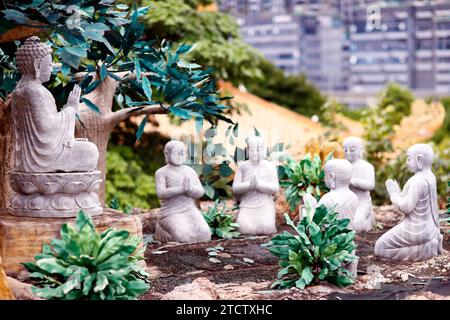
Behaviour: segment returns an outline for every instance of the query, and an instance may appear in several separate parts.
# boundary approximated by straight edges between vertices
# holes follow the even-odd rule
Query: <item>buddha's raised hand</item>
[[[81,96],[81,90],[80,86],[76,84],[70,93],[67,102],[67,106],[69,106],[73,108],[77,111],[78,111],[80,98]]]
[[[193,188],[188,177],[186,176],[185,175],[183,182],[183,188],[185,192],[192,192],[193,190]]]

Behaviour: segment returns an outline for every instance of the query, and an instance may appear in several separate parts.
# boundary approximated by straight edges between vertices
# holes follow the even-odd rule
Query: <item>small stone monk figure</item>
[[[239,211],[236,222],[239,224],[239,232],[243,234],[261,235],[266,234],[272,234],[276,232],[274,195],[278,192],[279,186],[278,177],[276,167],[273,163],[265,159],[267,151],[264,141],[260,136],[247,138],[247,148],[249,159],[241,164],[238,168],[232,186],[233,193],[236,197],[239,203]]]
[[[410,147],[407,151],[407,164],[410,170],[414,174],[406,183],[402,191],[395,180],[390,179],[386,181],[386,186],[391,201],[399,210],[405,214],[405,218],[397,225],[381,236],[376,242],[374,251],[376,255],[388,259],[406,261],[422,261],[441,254],[443,249],[442,245],[443,237],[440,232],[438,216],[438,212],[436,178],[431,169],[434,155],[432,148],[427,144],[417,144]]]
[[[162,242],[167,242],[171,241],[180,242],[195,242],[209,240],[211,239],[211,233],[208,225],[196,205],[195,200],[201,197],[204,193],[204,189],[195,171],[190,167],[183,164],[186,159],[186,146],[180,141],[172,140],[165,145],[164,153],[165,159],[167,164],[156,171],[155,175],[157,195],[161,202],[161,206],[155,232],[155,238]]]
[[[349,189],[349,185],[352,178],[352,166],[350,162],[344,159],[334,159],[327,161],[324,167],[325,177],[325,184],[330,190],[329,192],[322,196],[319,202],[310,194],[308,192],[303,198],[304,204],[311,208],[315,208],[322,205],[328,208],[333,208],[338,214],[338,219],[350,219],[349,229],[353,229],[353,224],[358,205],[358,197]],[[352,261],[346,268],[356,276],[357,272],[357,261]]]
[[[66,106],[58,113],[53,95],[41,84],[50,80],[52,65],[51,48],[40,41],[39,37],[31,36],[17,51],[17,64],[22,76],[12,94],[12,106],[15,141],[15,170],[21,172],[79,172],[96,170],[99,154],[96,145],[83,139],[75,139],[75,125],[81,90],[77,84],[70,94]]]
[[[356,232],[367,232],[373,229],[374,217],[371,200],[370,191],[374,189],[375,185],[375,174],[373,165],[362,158],[364,150],[363,141],[358,137],[347,137],[343,143],[345,157],[352,165],[352,176],[349,187],[358,197],[358,207],[352,224],[353,228]]]

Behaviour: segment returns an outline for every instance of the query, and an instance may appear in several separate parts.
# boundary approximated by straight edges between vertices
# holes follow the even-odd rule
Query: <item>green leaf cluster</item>
[[[363,138],[367,143],[366,148],[367,160],[375,166],[376,171],[381,167],[384,160],[384,156],[388,153],[393,151],[393,146],[391,140],[395,131],[395,126],[399,125],[404,116],[411,115],[411,105],[415,98],[409,90],[394,83],[389,83],[380,94],[378,103],[375,107],[370,107],[364,111],[362,121],[365,128],[365,132]]]
[[[132,147],[128,146],[119,146],[110,144],[106,157],[106,168],[107,172],[106,189],[106,199],[112,208],[129,213],[131,208],[135,207],[143,209],[148,209],[159,206],[159,201],[156,195],[156,191],[155,178],[151,173],[146,171],[143,161],[134,151]]]
[[[226,203],[224,202],[220,203],[219,200],[216,200],[213,205],[208,207],[207,211],[202,211],[203,216],[210,228],[212,235],[216,235],[220,238],[229,239],[239,236],[240,234],[239,232],[235,231],[238,226],[238,224],[234,222],[236,217],[226,209]]]
[[[295,211],[301,201],[303,196],[308,192],[318,199],[320,198],[322,194],[329,191],[325,184],[325,174],[323,168],[323,164],[327,161],[332,158],[332,154],[328,155],[323,162],[317,154],[313,157],[308,153],[298,162],[291,157],[286,157],[286,163],[279,167],[278,168],[278,175],[280,182],[280,186],[284,187],[284,194],[289,205],[291,211]]]
[[[140,248],[141,239],[134,237],[130,237],[129,231],[109,229],[100,234],[96,232],[91,217],[81,210],[77,216],[75,225],[69,224],[64,224],[61,229],[61,239],[53,239],[50,245],[46,244],[42,245],[42,253],[35,256],[35,263],[29,262],[23,264],[30,273],[30,277],[36,281],[33,292],[44,299],[75,300],[83,299],[88,300],[126,300],[135,299],[149,290],[148,275],[143,268],[139,266],[138,262],[143,259],[144,246]]]
[[[4,27],[21,25],[34,26],[41,24],[43,31],[42,35],[54,49],[53,60],[60,63],[60,67],[55,69],[50,87],[58,106],[64,105],[74,84],[81,80],[74,74],[83,75],[80,84],[84,94],[92,93],[108,76],[120,82],[114,101],[114,109],[157,104],[166,105],[167,111],[179,118],[213,121],[220,119],[231,122],[224,114],[229,107],[223,104],[216,89],[216,84],[212,77],[212,69],[202,69],[200,65],[190,62],[186,54],[191,50],[191,45],[181,44],[174,46],[158,37],[150,38],[146,37],[141,19],[150,10],[148,6],[138,8],[135,4],[130,6],[113,0],[96,2],[87,0],[69,1],[38,1],[26,4],[21,1],[11,1],[0,6],[0,24]],[[17,69],[8,69],[2,72],[3,78],[0,84],[0,90],[5,97],[11,88],[9,78],[17,78]],[[9,60],[2,62],[2,66],[10,65],[17,47],[13,42],[0,46]],[[95,112],[100,112],[100,108],[87,98],[83,98],[83,102]],[[130,73],[136,76],[123,76]]]
[[[273,237],[269,243],[265,245],[273,255],[279,259],[279,266],[278,279],[271,287],[282,289],[294,287],[301,288],[324,281],[343,287],[352,284],[354,280],[351,272],[347,270],[344,266],[358,258],[353,253],[356,247],[354,243],[355,232],[348,229],[349,219],[338,219],[338,214],[331,208],[320,206],[310,215],[305,216],[296,226],[286,213],[285,217],[287,224],[292,229],[292,233],[287,231]]]

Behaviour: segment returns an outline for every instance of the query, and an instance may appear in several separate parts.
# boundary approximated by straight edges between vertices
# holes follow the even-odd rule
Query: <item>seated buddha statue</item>
[[[62,110],[58,111],[54,99],[49,90],[41,84],[50,80],[52,68],[51,47],[41,42],[38,37],[33,36],[25,40],[24,44],[18,48],[16,60],[18,68],[21,74],[21,78],[12,94],[12,108],[15,146],[14,150],[15,158],[15,171],[22,172],[45,173],[62,171],[63,172],[80,172],[96,170],[99,154],[96,145],[83,139],[75,139],[75,125],[81,90],[79,86],[75,85],[68,98],[67,103]]]

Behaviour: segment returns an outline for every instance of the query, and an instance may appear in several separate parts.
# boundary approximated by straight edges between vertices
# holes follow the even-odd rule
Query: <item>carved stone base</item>
[[[17,273],[25,268],[19,263],[34,261],[34,256],[41,252],[41,247],[43,243],[48,243],[55,238],[60,238],[60,232],[61,226],[65,223],[75,223],[75,218],[45,218],[17,217],[8,213],[6,209],[0,209],[0,256],[2,257],[4,270],[8,273]],[[132,215],[127,215],[111,209],[104,209],[104,214],[92,218],[97,229],[100,233],[110,227],[113,228],[128,230],[131,234],[142,238],[142,226],[139,217]]]
[[[13,171],[11,174],[11,183],[12,187],[15,192],[11,199],[9,213],[16,216],[65,218],[70,217],[75,217],[81,209],[92,216],[100,215],[103,211],[97,193],[101,182],[100,171],[68,173],[25,173]]]

